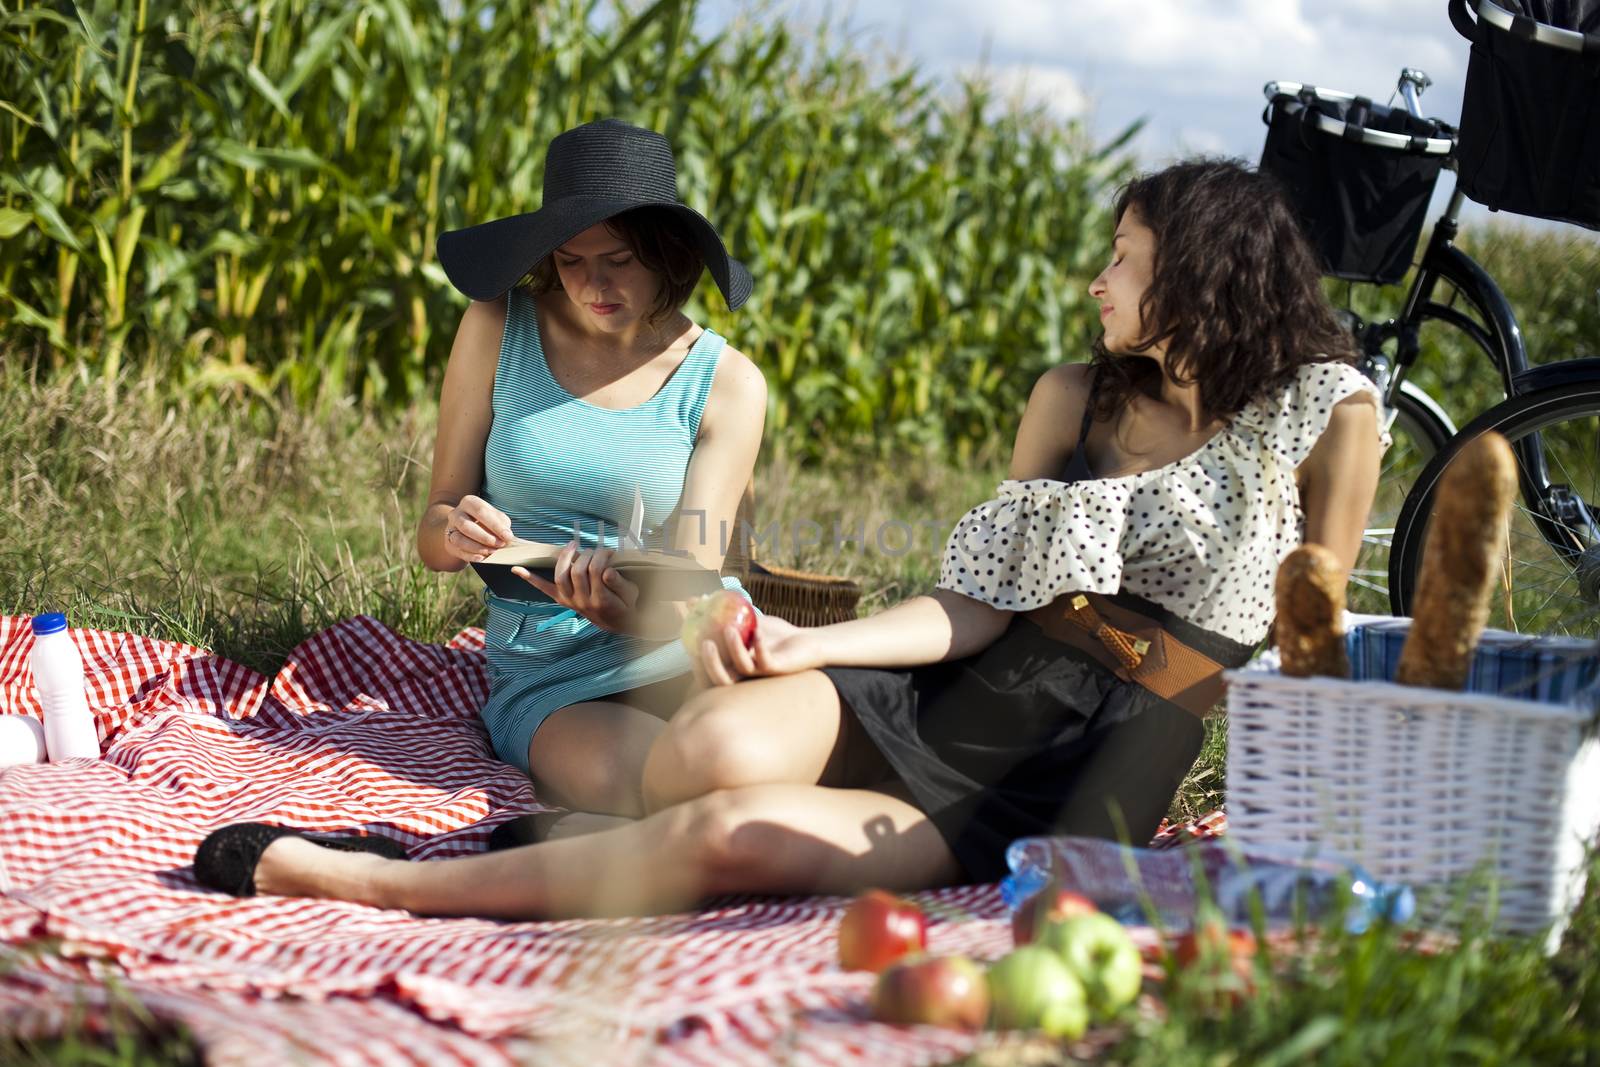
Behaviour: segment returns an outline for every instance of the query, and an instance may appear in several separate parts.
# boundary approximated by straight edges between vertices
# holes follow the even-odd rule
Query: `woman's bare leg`
[[[528,745],[529,772],[540,798],[578,811],[637,818],[646,812],[640,785],[647,756],[666,723],[641,709],[609,701],[591,701],[558,709],[540,724]]]
[[[690,675],[672,677],[607,697],[560,708],[541,723],[528,743],[529,770],[541,797],[575,810],[574,818],[587,818],[597,826],[608,826],[613,821],[598,816],[637,818],[646,813],[640,788],[645,760],[668,719],[684,704],[694,682]]]
[[[885,793],[794,785],[766,785],[713,793],[610,831],[463,858],[426,862],[391,861],[370,855],[334,852],[298,838],[281,838],[266,849],[254,875],[258,892],[343,899],[430,915],[467,915],[515,919],[651,914],[686,909],[707,896],[733,892],[798,893],[848,893],[870,885],[905,891],[958,882],[963,873],[937,830],[917,807]]]
[[[716,791],[763,784],[815,784],[826,780],[841,737],[842,713],[838,692],[826,675],[814,670],[796,674],[744,680],[736,685],[706,689],[693,695],[657,738],[644,765],[643,800],[652,812]]]

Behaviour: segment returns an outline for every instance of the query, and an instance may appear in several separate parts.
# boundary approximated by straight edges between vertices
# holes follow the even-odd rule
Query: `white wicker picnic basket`
[[[1530,935],[1548,927],[1552,950],[1583,890],[1587,851],[1600,831],[1600,740],[1596,736],[1599,660],[1596,642],[1488,632],[1480,643],[1466,693],[1398,686],[1389,681],[1410,619],[1351,616],[1347,629],[1353,679],[1283,677],[1272,651],[1228,674],[1227,812],[1229,831],[1241,844],[1328,852],[1357,861],[1376,879],[1409,884],[1418,894],[1420,919],[1431,923],[1447,919],[1459,880],[1483,866],[1496,882],[1497,930]]]

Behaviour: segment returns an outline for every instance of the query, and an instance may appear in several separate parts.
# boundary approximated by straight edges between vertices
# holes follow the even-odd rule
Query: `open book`
[[[690,599],[722,589],[719,573],[704,567],[688,554],[625,547],[614,554],[611,565],[619,574],[639,587],[639,602]],[[555,559],[563,547],[518,539],[472,565],[491,592],[502,598],[527,601],[543,601],[547,599],[538,589],[511,571],[513,567],[520,566],[549,581],[553,581]]]

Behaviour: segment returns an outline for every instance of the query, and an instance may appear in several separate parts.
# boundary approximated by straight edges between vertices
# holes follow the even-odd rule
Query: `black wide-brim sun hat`
[[[562,244],[602,221],[637,207],[663,208],[677,216],[693,236],[705,265],[731,310],[740,307],[749,296],[754,282],[746,266],[730,255],[712,223],[678,199],[674,154],[668,140],[659,134],[611,118],[579,126],[554,137],[547,150],[541,206],[538,210],[442,233],[435,244],[438,259],[452,285],[477,301],[498,299]]]

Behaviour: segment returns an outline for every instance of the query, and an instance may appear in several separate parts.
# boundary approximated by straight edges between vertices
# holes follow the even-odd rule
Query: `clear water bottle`
[[[1022,838],[1012,843],[1006,855],[1011,874],[1002,880],[1001,893],[1012,912],[1054,877],[1067,890],[1081,893],[1121,922],[1140,925],[1151,921],[1146,907],[1155,910],[1165,928],[1181,930],[1191,927],[1197,906],[1209,898],[1232,925],[1246,926],[1252,923],[1252,899],[1258,895],[1268,925],[1282,925],[1302,916],[1315,922],[1343,906],[1345,929],[1358,934],[1380,918],[1403,923],[1415,913],[1415,900],[1409,886],[1379,883],[1358,865],[1330,854],[1308,854],[1277,849],[1241,848],[1221,840],[1201,842],[1169,851],[1135,848],[1096,838],[1060,836]]]
[[[83,664],[79,653],[67,630],[67,619],[61,612],[33,616],[34,647],[30,663],[43,710],[43,722],[47,755],[52,762],[73,758],[100,758],[100,749],[95,720],[87,705]]]

